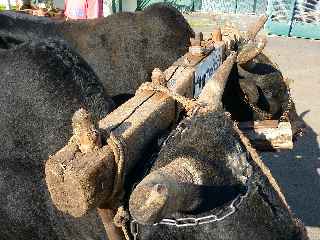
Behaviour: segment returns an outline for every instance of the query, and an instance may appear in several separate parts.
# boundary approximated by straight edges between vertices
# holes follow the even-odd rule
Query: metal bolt
[[[200,42],[203,41],[203,33],[201,32],[199,32],[195,34],[195,38],[196,40],[200,40]]]
[[[74,114],[72,118],[73,136],[73,137],[78,145],[81,152],[84,153],[90,152],[97,148],[101,147],[101,140],[100,135],[97,130],[96,130],[92,120],[91,114],[87,111],[82,108],[77,111]]]
[[[189,52],[193,55],[195,55],[200,56],[204,54],[204,49],[201,45],[201,44],[203,41],[203,33],[201,32],[199,32],[195,34],[195,38],[192,38],[190,39],[191,45],[189,48]]]

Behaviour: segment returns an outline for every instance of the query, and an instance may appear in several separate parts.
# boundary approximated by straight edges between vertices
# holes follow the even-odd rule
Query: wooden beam
[[[253,146],[258,150],[263,151],[291,149],[293,148],[293,134],[290,122],[279,122],[276,120],[264,120],[266,121],[246,122],[239,123],[239,128],[250,141]]]
[[[238,52],[237,61],[238,64],[244,64],[252,60],[258,56],[260,54],[261,54],[265,47],[267,42],[267,39],[264,37],[259,39],[255,42],[250,42],[248,43]]]
[[[232,52],[218,69],[212,78],[208,82],[205,86],[200,95],[198,99],[199,104],[204,104],[209,106],[213,109],[218,109],[216,108],[222,107],[222,100],[221,100],[226,84],[227,81],[232,68],[236,60],[236,56],[237,56],[235,52]]]
[[[252,40],[253,39],[257,36],[258,32],[264,27],[264,25],[266,22],[268,18],[268,16],[266,15],[264,15],[260,17],[257,22],[256,22],[248,28],[248,39]]]
[[[91,209],[106,204],[106,200],[111,196],[113,189],[113,185],[116,169],[116,165],[113,152],[110,147],[106,145],[99,149],[85,154],[81,153],[76,147],[69,144],[55,155],[47,161],[45,170],[46,176],[46,181],[53,201],[56,207],[61,211],[66,212],[75,217],[79,217],[87,213]],[[111,113],[99,122],[99,128],[101,132],[107,132],[111,130],[115,136],[120,136],[126,143],[126,147],[128,152],[127,161],[125,167],[125,172],[132,170],[147,144],[156,137],[160,133],[168,128],[175,118],[175,101],[171,98],[161,93],[147,92],[142,92],[137,95]]]
[[[58,152],[47,161],[45,169],[47,185],[53,201],[56,206],[60,211],[65,212],[75,217],[80,217],[87,213],[90,209],[98,207],[102,208],[113,203],[107,202],[108,198],[112,195],[114,184],[115,174],[117,170],[117,166],[113,151],[109,145],[105,143],[109,132],[120,138],[125,142],[127,153],[124,171],[125,175],[134,168],[146,149],[146,146],[158,136],[163,131],[167,130],[174,121],[176,117],[176,104],[174,99],[163,93],[145,90],[139,90],[135,96],[108,115],[98,123],[100,135],[102,136],[102,145],[100,148],[91,150],[85,153],[71,141],[68,145]],[[178,94],[190,97],[192,96],[194,73],[196,67],[188,66],[173,66],[166,70],[164,74],[167,81],[167,85],[169,89]]]

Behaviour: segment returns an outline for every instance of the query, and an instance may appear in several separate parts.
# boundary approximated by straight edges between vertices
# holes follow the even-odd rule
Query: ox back
[[[134,94],[136,89],[144,82],[149,80],[153,69],[157,67],[163,70],[169,67],[171,64],[188,51],[189,39],[194,35],[193,31],[181,13],[172,6],[159,3],[146,8],[143,12],[131,13],[127,12],[114,14],[105,18],[101,18],[93,20],[73,21],[59,21],[41,17],[35,17],[30,15],[12,12],[5,12],[0,14],[0,35],[4,35],[8,36],[12,39],[22,40],[56,38],[65,40],[77,52],[86,60],[96,73],[104,86],[106,91],[109,96],[116,96],[124,94]]]

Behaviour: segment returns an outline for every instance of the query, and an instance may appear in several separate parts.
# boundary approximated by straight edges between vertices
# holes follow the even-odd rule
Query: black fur
[[[194,34],[192,30],[180,12],[170,5],[159,3],[146,8],[143,12],[131,13],[127,12],[114,14],[106,18],[102,18],[94,20],[72,21],[54,21],[50,19],[13,12],[5,12],[0,14],[0,35],[5,36],[22,41],[33,39],[39,39],[56,38],[64,40],[87,61],[96,73],[104,86],[108,95],[112,97],[121,94],[134,94],[136,89],[144,82],[150,80],[152,69],[157,68],[164,70],[180,57],[188,51],[189,40]]]
[[[191,212],[181,211],[163,217],[165,218],[200,217],[207,216],[225,208],[236,195],[242,192],[247,188],[248,194],[234,214],[220,221],[192,227],[185,227],[179,228],[167,225],[145,225],[139,224],[139,235],[138,239],[143,240],[185,239],[192,240],[245,240],[250,239],[273,240],[299,240],[305,239],[303,226],[299,225],[268,180],[256,163],[249,158],[245,162],[241,162],[237,156],[245,150],[232,127],[232,121],[221,112],[200,114],[190,119],[186,119],[180,125],[179,129],[174,131],[162,148],[151,172],[165,166],[175,159],[180,157],[197,159],[209,168],[213,168],[217,175],[216,179],[225,193],[233,183],[239,183],[242,187],[228,192],[231,194],[220,195],[217,182],[213,181],[210,185],[184,186],[188,188],[193,187],[202,188],[202,191],[194,192],[190,198],[201,200],[207,204],[201,204],[197,211]],[[248,183],[244,183],[240,176],[248,178]],[[251,167],[252,172],[244,169],[246,165]]]
[[[95,212],[81,219],[75,219],[56,210],[51,201],[44,179],[44,164],[48,157],[64,146],[72,135],[71,120],[73,113],[81,107],[87,108],[96,120],[105,116],[114,107],[111,99],[106,97],[103,87],[94,72],[82,58],[71,50],[63,43],[54,41],[44,42],[18,42],[16,46],[9,40],[11,46],[5,45],[7,49],[0,49],[0,147],[0,239],[6,240],[71,239],[105,239],[104,232],[100,221]],[[1,39],[3,43],[9,39]]]

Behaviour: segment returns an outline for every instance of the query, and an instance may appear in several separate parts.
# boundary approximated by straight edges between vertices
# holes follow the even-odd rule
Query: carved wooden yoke
[[[204,41],[201,34],[197,35],[195,39],[191,39],[191,44],[189,52],[179,59],[170,67],[163,72],[157,68],[153,73],[152,84],[161,87],[155,88],[142,86],[133,97],[97,123],[93,123],[89,113],[82,109],[75,113],[73,120],[73,136],[65,147],[49,158],[45,166],[46,181],[53,202],[58,209],[75,217],[80,217],[86,214],[90,209],[101,208],[98,212],[102,218],[107,232],[110,239],[123,239],[121,231],[113,225],[114,210],[120,206],[123,195],[123,181],[126,175],[133,170],[151,141],[155,140],[161,133],[167,130],[176,123],[177,112],[180,111],[184,101],[192,105],[212,103],[217,107],[221,105],[221,96],[232,67],[237,60],[237,54],[232,52],[224,62],[225,54],[232,50],[231,42],[236,40],[229,36],[221,36],[221,30],[216,30],[209,39]],[[277,146],[287,148],[292,138],[290,129],[283,134],[278,133],[263,135],[260,130],[258,134],[252,131],[252,138],[264,141],[275,142]],[[256,25],[252,27],[248,34],[250,39],[254,38],[265,22],[266,18],[261,18]],[[275,131],[276,123],[259,123],[258,125]],[[244,124],[248,130],[262,129],[256,125],[251,128]],[[200,95],[197,102],[190,99]],[[281,141],[289,141],[288,145]]]

